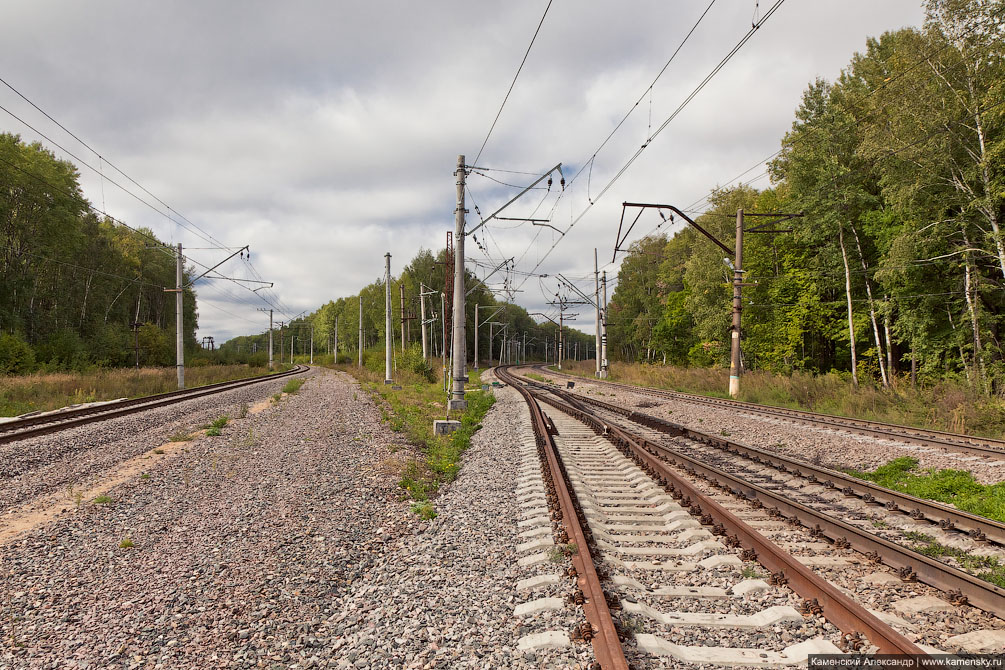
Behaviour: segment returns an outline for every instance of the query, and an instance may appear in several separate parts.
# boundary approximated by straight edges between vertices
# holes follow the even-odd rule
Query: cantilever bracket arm
[[[234,256],[250,248],[246,245],[224,259],[211,268],[208,269],[203,273],[185,285],[185,289],[195,284],[194,283],[219,267]]]
[[[527,192],[533,188],[556,170],[561,173],[561,162],[544,173],[537,179],[512,198],[493,213],[484,219],[476,226],[470,230],[465,232],[465,235],[471,235],[489,221],[494,218],[501,212]]]
[[[623,202],[623,208],[621,220],[618,231],[612,262],[616,259],[617,252],[621,250],[621,245],[626,241],[628,236],[644,210],[648,208],[659,209],[668,209],[675,213],[709,239],[726,253],[733,257],[735,252],[720,241],[683,212],[672,205],[660,204]],[[639,213],[622,237],[622,230],[625,211],[630,207],[635,207],[640,208]]]

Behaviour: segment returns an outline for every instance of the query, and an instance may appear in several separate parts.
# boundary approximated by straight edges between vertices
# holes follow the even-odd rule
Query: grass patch
[[[923,533],[910,531],[905,534],[910,541],[908,545],[911,549],[930,557],[956,564],[963,570],[1005,589],[1005,566],[995,557],[973,555],[959,549],[940,544],[932,537]]]
[[[369,392],[383,401],[379,403],[384,419],[392,430],[403,434],[409,442],[419,448],[424,457],[409,461],[404,467],[399,484],[406,490],[412,499],[421,502],[427,500],[436,493],[440,486],[454,480],[459,472],[461,456],[470,444],[471,437],[481,426],[480,422],[495,401],[491,392],[480,391],[480,371],[470,370],[466,396],[467,410],[447,412],[445,395],[441,381],[430,381],[424,371],[414,372],[399,369],[394,380],[403,387],[397,391],[383,383],[383,374],[352,366],[340,368],[355,376]],[[461,428],[448,436],[433,435],[433,420],[446,418],[460,420]]]
[[[146,480],[150,479],[150,474],[146,473],[142,473],[140,476],[141,479]]]
[[[287,381],[282,390],[283,393],[294,394],[298,392],[303,385],[305,380],[301,378],[294,378]]]
[[[169,437],[169,441],[174,442],[185,442],[193,440],[193,435],[186,432],[179,432],[174,434]]]
[[[132,548],[135,546],[131,538],[127,536],[121,540],[119,544],[119,548],[126,549]]]
[[[38,373],[21,376],[0,376],[0,416],[13,416],[33,411],[47,411],[79,403],[139,397],[177,390],[176,368],[172,368],[110,369],[79,373]],[[194,388],[220,382],[259,376],[267,372],[265,368],[243,365],[218,365],[212,366],[186,367],[186,388]]]
[[[153,450],[153,453],[157,455],[162,455],[166,452],[164,450],[160,448],[157,448]]]
[[[853,387],[848,374],[835,372],[818,375],[797,371],[787,375],[755,370],[744,373],[739,400],[773,406],[790,408],[994,438],[1005,438],[1005,400],[999,397],[988,398],[962,381],[946,380],[924,383],[914,390],[907,379],[895,378],[892,389],[885,389],[864,377],[858,389]],[[633,363],[614,363],[609,370],[609,380],[616,382],[673,390],[712,397],[728,398],[728,368],[691,368]],[[595,363],[591,361],[563,361],[563,372],[581,377],[594,378]]]
[[[523,374],[528,378],[532,379],[536,381],[548,384],[549,380],[543,376],[539,374],[531,372],[524,372]]]
[[[986,485],[976,481],[970,472],[951,469],[937,470],[933,469],[919,470],[917,458],[902,457],[893,460],[871,471],[845,470],[850,475],[873,482],[879,485],[922,498],[952,505],[961,510],[999,521],[1005,522],[1005,483]]]
[[[94,498],[92,502],[99,505],[108,504],[114,501],[109,495],[103,494]]]
[[[208,436],[220,436],[222,433],[222,429],[229,423],[229,417],[225,415],[214,420],[208,427],[206,434]]]
[[[428,501],[424,501],[422,502],[417,502],[412,504],[411,511],[416,514],[421,518],[425,520],[431,520],[437,516],[434,506]]]

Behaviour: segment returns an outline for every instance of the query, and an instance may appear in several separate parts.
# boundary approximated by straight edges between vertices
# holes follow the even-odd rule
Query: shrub
[[[32,371],[35,367],[35,355],[30,345],[19,337],[11,334],[3,333],[0,337],[0,374],[24,374]]]
[[[430,383],[437,381],[437,375],[422,354],[421,344],[414,344],[407,348],[405,352],[398,354],[400,357],[398,364],[400,368],[405,369],[420,376]]]

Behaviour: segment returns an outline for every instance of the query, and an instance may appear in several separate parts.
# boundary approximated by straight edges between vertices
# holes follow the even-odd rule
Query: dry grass
[[[1005,437],[1005,403],[998,397],[989,398],[959,383],[946,381],[912,390],[908,381],[899,379],[892,390],[864,382],[856,391],[847,376],[836,373],[820,375],[798,372],[788,376],[753,370],[742,377],[740,400],[773,406],[784,407],[996,438]],[[611,381],[667,389],[714,397],[727,397],[728,370],[720,368],[688,368],[630,363],[616,363],[611,366]],[[585,377],[594,377],[594,361],[565,361],[562,371]]]
[[[141,368],[140,370],[128,369],[101,370],[84,373],[40,373],[23,376],[0,376],[0,416],[13,416],[32,411],[45,411],[79,403],[152,395],[177,389],[176,368]],[[189,367],[185,370],[186,387],[191,388],[219,382],[256,376],[267,372],[262,368],[252,368],[245,365]]]

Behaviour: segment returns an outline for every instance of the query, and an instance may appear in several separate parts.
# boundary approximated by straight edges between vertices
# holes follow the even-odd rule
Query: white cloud
[[[544,8],[544,2],[337,3],[314,1],[162,4],[109,0],[65,2],[4,3],[0,19],[9,29],[0,47],[4,77],[172,206],[228,245],[250,244],[254,263],[290,309],[299,311],[354,292],[381,275],[384,251],[392,251],[396,273],[420,247],[439,248],[452,219],[456,154],[473,160]],[[685,206],[777,149],[806,84],[818,75],[833,79],[869,36],[922,21],[918,0],[823,0],[785,4],[557,247],[539,271],[584,276],[591,271],[594,245],[608,262],[622,200],[657,200]],[[570,178],[649,84],[706,4],[648,1],[629,3],[555,3],[480,163],[521,170],[543,170],[562,160]],[[652,94],[652,126],[658,126],[747,29],[754,9],[750,0],[719,0]],[[248,291],[233,286],[200,288],[200,333],[220,341],[264,324]],[[88,197],[122,219],[194,248],[208,245],[111,186],[84,169],[82,177]],[[589,190],[592,197],[646,138],[651,122],[648,96],[595,162]],[[557,236],[527,226],[479,236],[496,255],[520,256],[537,234],[519,269],[530,271]],[[4,89],[0,101],[88,160],[94,158]],[[560,203],[554,224],[562,228],[588,205],[586,172]],[[471,182],[483,214],[502,203],[514,191],[473,175]],[[516,300],[534,312],[544,307],[537,280],[528,280]],[[537,191],[513,210],[528,214],[541,196]],[[224,254],[193,250],[192,255],[210,265]],[[35,137],[9,117],[0,127]],[[588,309],[578,326],[593,328]],[[468,254],[483,258],[473,243]],[[526,176],[506,175],[522,184]],[[241,272],[239,261],[226,270]]]

